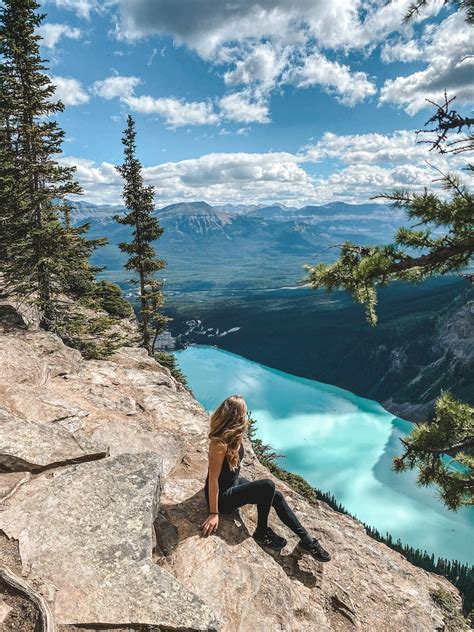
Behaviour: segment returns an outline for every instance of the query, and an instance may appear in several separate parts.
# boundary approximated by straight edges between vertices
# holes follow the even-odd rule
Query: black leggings
[[[243,505],[250,504],[256,504],[258,514],[257,531],[262,532],[266,531],[270,508],[273,506],[280,520],[302,539],[309,534],[308,533],[289,506],[281,492],[275,489],[275,483],[270,479],[262,479],[254,481],[250,481],[240,476],[234,485],[220,493],[218,499],[219,511],[226,513],[230,513],[235,509]]]

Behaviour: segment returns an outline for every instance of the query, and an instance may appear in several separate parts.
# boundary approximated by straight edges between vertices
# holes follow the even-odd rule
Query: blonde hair
[[[217,441],[227,448],[227,458],[231,469],[235,469],[238,463],[239,457],[239,449],[242,437],[247,427],[247,407],[244,398],[240,395],[232,395],[224,400],[214,412],[211,416],[210,425],[209,439]]]

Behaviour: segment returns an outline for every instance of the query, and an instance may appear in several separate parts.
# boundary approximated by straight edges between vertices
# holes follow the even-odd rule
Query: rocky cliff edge
[[[118,631],[187,631],[218,630],[222,632],[327,631],[430,632],[447,629],[443,613],[432,599],[432,592],[443,589],[460,602],[458,593],[448,581],[411,565],[398,553],[369,537],[361,524],[320,502],[313,506],[279,480],[274,480],[307,527],[331,550],[334,560],[324,566],[297,551],[295,536],[282,525],[272,511],[270,524],[289,541],[282,554],[271,554],[257,545],[251,536],[255,525],[256,511],[252,505],[221,519],[218,535],[202,538],[198,530],[207,513],[202,486],[206,475],[208,416],[202,406],[165,369],[137,348],[122,348],[106,361],[84,360],[78,352],[65,346],[54,334],[23,329],[11,318],[0,330],[0,630],[19,632],[34,631],[35,622],[49,632],[107,629]],[[248,478],[272,477],[258,461],[248,441],[243,467]]]

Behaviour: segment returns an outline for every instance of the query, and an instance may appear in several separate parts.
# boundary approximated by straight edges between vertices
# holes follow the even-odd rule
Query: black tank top
[[[226,455],[223,461],[221,471],[218,478],[219,492],[220,493],[232,486],[237,479],[240,473],[240,468],[244,453],[243,443],[241,443],[239,450],[239,461],[235,470],[231,470]],[[205,491],[206,497],[208,496],[209,474],[209,469],[208,471],[205,483]]]

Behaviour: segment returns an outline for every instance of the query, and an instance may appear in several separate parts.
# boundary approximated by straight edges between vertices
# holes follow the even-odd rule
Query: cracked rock
[[[18,539],[23,567],[38,583],[47,582],[55,585],[54,617],[59,624],[161,626],[167,629],[200,630],[217,630],[217,623],[211,609],[172,575],[152,562],[153,524],[157,516],[162,465],[160,457],[150,451],[139,454],[128,454],[64,468],[52,478],[40,477],[29,484],[28,495],[0,515],[0,527],[11,538]]]
[[[12,414],[5,409],[0,408],[0,470],[7,471],[30,471],[41,470],[73,462],[103,458],[107,453],[105,448],[91,441],[81,434],[72,434],[62,427],[47,425],[25,420]]]

